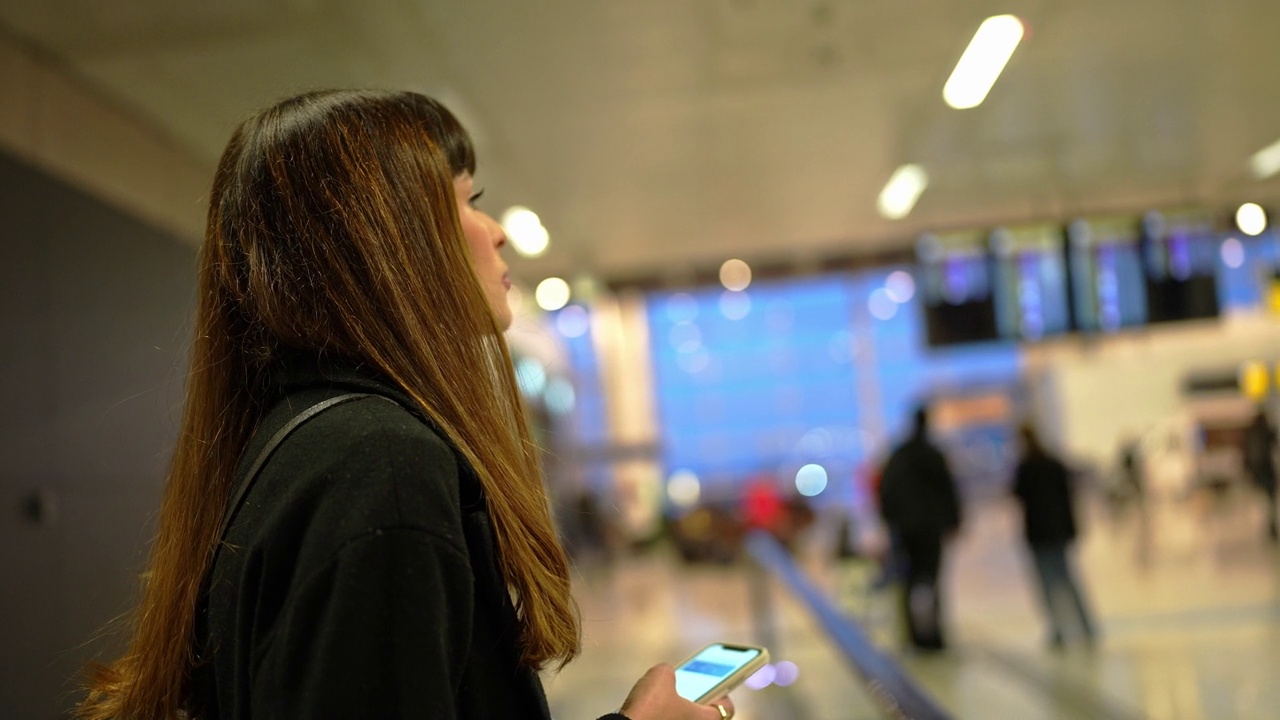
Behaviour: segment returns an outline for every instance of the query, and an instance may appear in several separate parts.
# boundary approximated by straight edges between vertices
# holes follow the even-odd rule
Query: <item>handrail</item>
[[[754,531],[746,538],[746,548],[761,567],[771,572],[794,594],[805,603],[835,644],[844,658],[864,681],[870,693],[885,711],[896,720],[951,720],[951,716],[911,680],[896,662],[873,645],[861,628],[841,613],[825,595],[806,577],[777,540],[762,531]]]

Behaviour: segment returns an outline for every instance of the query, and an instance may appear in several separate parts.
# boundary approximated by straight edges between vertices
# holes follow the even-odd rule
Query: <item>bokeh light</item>
[[[776,670],[773,664],[767,664],[744,681],[744,685],[750,689],[755,690],[761,690],[767,687],[773,683],[776,677]]]
[[[1268,223],[1267,215],[1263,208],[1255,203],[1245,203],[1238,208],[1236,215],[1236,223],[1240,230],[1249,236],[1257,236],[1266,230]]]
[[[791,686],[799,677],[799,670],[797,665],[790,661],[780,661],[775,666],[776,670],[774,684],[783,687]]]
[[[1222,243],[1221,250],[1221,257],[1223,262],[1228,268],[1237,269],[1243,265],[1245,257],[1244,247],[1240,240],[1233,237],[1229,237]]]
[[[527,397],[533,398],[541,395],[547,386],[547,377],[545,369],[540,362],[532,358],[522,358],[515,363],[515,373],[518,386],[521,392]]]
[[[551,312],[563,308],[568,302],[570,298],[570,287],[564,279],[557,277],[549,277],[540,282],[535,291],[535,300],[544,311]]]
[[[547,408],[550,412],[561,415],[570,414],[574,409],[576,401],[576,393],[571,382],[565,378],[555,378],[548,382],[543,398]]]
[[[702,347],[701,332],[696,324],[690,322],[680,322],[672,327],[669,334],[670,345],[678,352],[684,354],[696,352]]]
[[[719,302],[721,312],[728,320],[741,320],[749,314],[751,309],[751,301],[749,296],[746,292],[725,290],[721,295]]]
[[[581,305],[569,305],[561,310],[556,317],[556,327],[560,334],[567,338],[578,338],[585,334],[589,328],[590,320],[588,312]]]
[[[893,318],[896,314],[898,310],[898,303],[892,298],[887,290],[883,288],[879,288],[871,293],[868,303],[868,309],[871,315],[876,319],[884,321]]]
[[[689,508],[697,504],[701,493],[701,487],[699,479],[696,474],[689,470],[678,470],[669,477],[667,488],[667,495],[672,504],[681,508]]]
[[[549,246],[549,234],[536,213],[523,206],[513,206],[503,213],[501,224],[508,239],[517,253],[525,257],[538,257],[544,254]]]
[[[728,291],[743,291],[750,285],[752,277],[751,269],[745,262],[739,259],[730,259],[723,263],[719,272],[719,277],[722,284]]]
[[[815,497],[820,494],[826,489],[828,482],[828,475],[826,470],[823,466],[816,464],[809,464],[802,467],[797,473],[795,482],[798,492],[805,497]]]
[[[900,304],[905,304],[913,298],[915,293],[915,280],[909,272],[899,270],[890,274],[886,280],[885,289],[891,299]]]

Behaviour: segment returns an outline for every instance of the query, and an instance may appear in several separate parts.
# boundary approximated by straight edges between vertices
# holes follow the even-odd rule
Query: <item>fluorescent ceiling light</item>
[[[1250,168],[1255,178],[1259,180],[1266,179],[1280,173],[1280,139],[1278,141],[1254,154],[1250,160]]]
[[[954,69],[943,90],[944,99],[949,106],[956,109],[966,109],[975,107],[981,104],[994,84],[1025,33],[1023,23],[1014,15],[1001,15],[988,18],[982,23]]]
[[[900,167],[895,171],[878,197],[878,209],[881,215],[890,220],[896,220],[906,217],[911,211],[928,183],[928,175],[920,165],[908,164]]]

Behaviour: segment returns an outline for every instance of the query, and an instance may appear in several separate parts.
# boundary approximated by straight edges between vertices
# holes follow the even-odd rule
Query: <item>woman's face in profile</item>
[[[508,240],[500,224],[475,206],[475,202],[479,197],[470,174],[465,172],[455,177],[454,186],[461,226],[472,254],[473,262],[478,278],[501,329],[506,330],[512,323],[512,312],[507,301],[507,292],[511,283],[507,266],[499,252]]]

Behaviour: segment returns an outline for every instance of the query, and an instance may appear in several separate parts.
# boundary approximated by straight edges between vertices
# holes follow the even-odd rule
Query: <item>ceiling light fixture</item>
[[[549,234],[537,214],[525,207],[513,206],[504,212],[501,221],[503,229],[516,252],[525,257],[539,257],[545,253],[549,245]]]
[[[1280,172],[1280,139],[1276,142],[1260,150],[1250,158],[1250,168],[1255,179],[1261,180],[1269,178]]]
[[[1245,203],[1238,208],[1236,215],[1236,223],[1240,230],[1250,236],[1257,236],[1266,230],[1268,224],[1267,215],[1264,209],[1255,203]]]
[[[544,311],[551,312],[563,308],[569,301],[571,294],[570,287],[566,281],[558,277],[549,277],[539,283],[535,291],[535,299],[537,303]]]
[[[718,275],[722,284],[726,289],[733,291],[743,291],[750,285],[752,274],[749,265],[743,261],[737,258],[724,261]]]
[[[919,198],[928,185],[928,175],[920,165],[908,164],[900,167],[894,172],[879,195],[877,204],[880,214],[887,219],[896,220],[904,218],[911,212]]]
[[[981,104],[998,78],[1024,35],[1024,25],[1015,15],[1001,15],[988,18],[981,24],[943,88],[944,101],[951,107],[957,109],[973,108]]]

